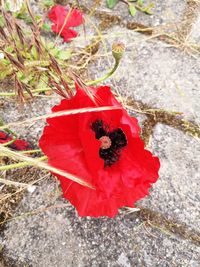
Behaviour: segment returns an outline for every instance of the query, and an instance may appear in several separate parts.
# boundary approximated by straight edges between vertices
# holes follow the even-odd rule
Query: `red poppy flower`
[[[29,150],[31,148],[29,143],[24,140],[20,139],[16,139],[14,142],[7,146],[13,149],[21,151],[24,150]],[[3,144],[8,142],[12,140],[14,138],[7,133],[2,131],[0,131],[0,132],[0,144]]]
[[[76,95],[69,100],[65,99],[51,110],[54,112],[86,107],[107,106],[117,106],[121,107],[120,109],[98,112],[92,112],[46,119],[49,126],[45,126],[43,134],[39,142],[40,147],[47,156],[50,165],[68,172],[80,177],[94,186],[95,190],[83,186],[66,178],[56,174],[60,181],[64,197],[70,201],[76,208],[80,216],[107,216],[112,217],[116,215],[120,207],[126,206],[133,207],[135,202],[148,194],[148,190],[151,186],[158,178],[158,171],[160,166],[158,158],[153,156],[150,152],[144,149],[144,144],[139,135],[140,131],[137,120],[129,116],[112,94],[109,87],[91,88],[95,98],[95,102],[80,88],[76,84]]]
[[[64,39],[65,43],[70,41],[78,35],[78,33],[72,29],[69,28],[72,27],[76,27],[82,24],[84,20],[83,21],[83,16],[80,10],[76,9],[72,9],[66,8],[60,5],[55,5],[57,6],[52,7],[49,13],[48,14],[49,19],[54,23],[52,26],[52,30],[56,33],[60,33],[60,34]]]

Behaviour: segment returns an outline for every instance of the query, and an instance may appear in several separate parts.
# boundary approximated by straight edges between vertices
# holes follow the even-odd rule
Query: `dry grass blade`
[[[2,156],[6,156],[12,158],[16,160],[19,160],[24,162],[28,162],[30,165],[48,170],[49,171],[65,177],[84,186],[88,187],[92,189],[95,189],[91,184],[76,176],[72,174],[65,171],[60,170],[49,165],[47,163],[41,162],[36,159],[29,157],[26,156],[18,152],[12,150],[8,148],[1,145],[0,146],[0,153]]]
[[[9,53],[4,50],[3,51],[3,52],[10,62],[18,69],[23,71],[24,69],[24,65],[13,57],[12,54]]]
[[[12,184],[12,186],[21,187],[25,187],[30,186],[28,184],[19,182],[15,182],[10,180],[0,178],[0,183],[11,186]]]
[[[6,220],[2,223],[0,221],[0,225],[6,223],[10,221],[22,219],[28,217],[26,216],[31,216],[47,211],[54,209],[63,208],[70,207],[70,203],[66,203],[68,204],[53,205],[46,207],[39,208],[34,210],[29,211],[25,213],[22,213],[22,214],[11,218]]]
[[[0,34],[5,41],[8,41],[7,36],[3,28],[1,26],[0,29]]]
[[[45,179],[50,177],[50,173],[46,174],[48,175],[43,176],[36,180],[35,180],[32,182],[28,184],[26,185],[28,186],[23,185],[25,186],[21,187],[15,192],[11,194],[7,194],[6,196],[0,198],[0,203],[2,203],[2,202],[7,200],[7,199],[11,198],[20,193],[26,189],[31,188],[29,187],[33,186],[38,183]]]
[[[44,119],[57,117],[61,116],[72,115],[81,114],[79,113],[94,112],[107,111],[111,110],[122,109],[122,107],[107,106],[103,106],[103,107],[92,108],[88,108],[74,109],[72,110],[55,112],[50,114],[45,115],[32,118],[22,121],[17,122],[9,123],[0,127],[0,129],[4,129],[19,125],[31,123],[36,121]]]

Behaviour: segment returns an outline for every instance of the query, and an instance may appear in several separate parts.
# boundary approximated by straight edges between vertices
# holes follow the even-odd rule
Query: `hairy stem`
[[[119,65],[119,62],[121,62],[116,60],[115,63],[114,67],[106,74],[104,76],[97,79],[93,81],[90,81],[86,82],[86,85],[90,86],[91,85],[95,85],[107,79],[112,76],[115,71],[116,71]]]
[[[0,166],[0,171],[2,171],[18,168],[22,168],[27,166],[31,166],[33,165],[28,162],[18,162],[20,163],[16,163],[7,165]],[[45,156],[38,158],[38,161],[42,161],[47,159],[47,157]]]

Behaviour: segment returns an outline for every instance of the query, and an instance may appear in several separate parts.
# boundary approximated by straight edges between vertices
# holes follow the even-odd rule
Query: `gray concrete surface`
[[[168,218],[184,223],[194,229],[200,229],[200,209],[199,205],[200,199],[200,195],[197,189],[200,187],[200,145],[198,141],[180,131],[164,125],[159,124],[155,127],[152,140],[152,144],[150,145],[155,153],[159,156],[161,162],[160,177],[159,181],[154,185],[150,196],[141,202],[141,206],[146,206],[154,210],[162,212]]]
[[[190,42],[196,43],[198,46],[200,42],[200,30],[199,32],[200,24],[200,12],[196,20],[194,21],[192,29],[190,35],[189,33],[189,38]]]
[[[85,266],[100,266],[121,267],[138,266],[136,267],[149,266],[176,267],[189,266],[198,267],[200,248],[189,242],[155,229],[147,227],[141,222],[136,213],[118,215],[115,219],[99,218],[101,219],[85,218],[79,218],[72,207],[61,207],[68,203],[62,199],[58,198],[57,185],[53,180],[41,183],[33,194],[28,193],[22,201],[15,214],[22,216],[7,224],[7,228],[4,232],[4,240],[2,243],[4,247],[7,262],[14,262],[18,266],[48,267]],[[25,214],[31,210],[38,210],[38,214],[31,215]]]
[[[7,99],[4,101],[4,105],[3,109],[0,110],[0,116],[4,122],[4,123],[15,122],[21,121],[24,120],[42,115],[51,113],[51,109],[54,105],[59,103],[60,99],[59,95],[54,94],[53,95],[47,98],[47,96],[43,95],[37,98],[26,103],[22,106],[19,105],[16,101]],[[20,126],[17,125],[10,128],[18,134],[18,135],[27,139],[33,144],[37,144],[38,137],[42,134],[42,130],[45,124],[45,120],[38,120],[40,121],[29,123],[27,123],[25,127]]]
[[[89,218],[79,218],[74,209],[67,201],[61,198],[58,182],[53,178],[41,182],[34,192],[27,192],[17,208],[13,220],[8,222],[4,230],[0,235],[0,248],[2,245],[5,266],[20,267],[108,267],[199,267],[200,261],[200,233],[199,184],[200,148],[199,141],[188,135],[164,124],[156,124],[148,147],[161,159],[160,179],[152,188],[150,195],[136,205],[148,208],[146,219],[139,212],[129,213],[123,210],[115,219],[101,218],[97,219]],[[198,123],[200,111],[199,97],[200,73],[199,56],[172,47],[168,44],[134,32],[118,26],[114,26],[105,33],[105,42],[108,46],[106,50],[101,48],[99,54],[107,56],[97,60],[90,66],[89,77],[93,78],[102,76],[112,66],[113,62],[110,51],[111,46],[114,41],[123,41],[126,46],[126,52],[119,68],[113,77],[104,83],[109,84],[125,98],[129,96],[152,107],[183,112],[184,116]],[[6,122],[10,122],[50,112],[50,107],[59,101],[58,97],[50,98],[42,97],[31,104],[26,104],[24,110],[17,110],[15,103],[7,101],[0,114]],[[168,22],[175,22],[168,14],[175,13],[175,21],[180,20],[186,6],[185,1],[157,1],[156,11],[153,16],[137,15],[136,19],[146,25],[162,25]],[[30,126],[13,128],[23,137],[28,138],[35,144],[44,124],[41,122]],[[176,231],[172,231],[170,227],[165,227],[158,221],[151,222],[151,212],[156,214],[176,227]],[[118,6],[113,12],[126,20],[131,19],[126,10]],[[142,125],[147,115],[135,113]],[[178,231],[179,225],[184,227],[184,234]],[[109,12],[103,5],[100,9]],[[92,18],[93,22],[98,23],[97,19]],[[86,5],[92,1],[83,1]],[[191,238],[191,233],[195,234],[195,238]],[[198,36],[198,26],[195,31]],[[93,34],[92,28],[89,34]]]
[[[197,100],[199,96],[200,68],[199,57],[192,55],[169,46],[168,44],[158,41],[118,26],[112,27],[112,37],[109,38],[109,45],[108,51],[111,51],[111,46],[113,42],[117,42],[122,40],[126,47],[126,51],[118,69],[110,80],[108,79],[105,83],[111,85],[118,90],[125,96],[131,96],[140,101],[153,107],[162,108],[168,110],[182,112],[186,117],[199,123],[200,119],[200,106]],[[101,58],[97,64],[96,61],[91,70],[91,75],[96,78],[99,77],[102,72],[105,73],[113,64],[113,60],[111,54],[107,57]],[[102,49],[101,54],[106,52]]]
[[[153,13],[152,15],[147,15],[141,12],[137,12],[135,17],[132,17],[129,12],[127,7],[125,3],[119,2],[112,10],[107,8],[106,1],[100,1],[100,8],[98,8],[99,11],[108,13],[109,14],[120,16],[125,23],[130,22],[135,22],[140,23],[144,25],[151,26],[166,26],[167,24],[171,27],[175,26],[178,22],[180,22],[183,16],[183,12],[186,6],[187,1],[183,0],[168,0],[170,1],[155,0],[149,1],[145,0],[143,4],[148,5],[148,3],[152,3],[154,4],[154,8],[152,9]],[[92,0],[84,0],[80,3],[86,6],[87,6],[89,10],[94,5],[94,1]]]

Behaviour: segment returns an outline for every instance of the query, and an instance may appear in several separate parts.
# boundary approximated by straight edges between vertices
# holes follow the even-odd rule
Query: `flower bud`
[[[116,61],[119,62],[121,59],[125,50],[125,45],[122,43],[114,43],[112,47],[112,54]]]

